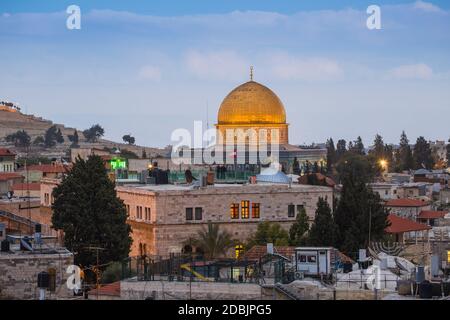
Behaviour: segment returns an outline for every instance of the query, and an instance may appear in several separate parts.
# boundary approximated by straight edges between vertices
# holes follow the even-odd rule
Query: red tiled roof
[[[4,172],[0,173],[0,181],[4,181],[16,179],[21,178],[23,178],[24,177],[20,174],[12,172],[11,173],[7,172]]]
[[[0,156],[14,156],[17,155],[8,149],[4,148],[0,148]]]
[[[91,290],[89,293],[90,296],[94,296],[98,294],[98,295],[111,296],[120,296],[120,281],[104,285],[96,289]]]
[[[385,206],[390,207],[420,207],[429,205],[429,202],[415,199],[403,198],[401,199],[393,199],[386,202]]]
[[[16,183],[11,186],[11,189],[16,191],[20,190],[24,191],[28,190],[35,191],[39,191],[41,186],[41,184],[39,183]]]
[[[449,212],[443,211],[436,211],[426,210],[422,210],[417,217],[419,219],[437,219],[442,218]]]
[[[388,221],[392,224],[384,230],[387,231],[385,232],[394,234],[414,231],[418,231],[427,230],[431,229],[431,227],[421,223],[416,222],[412,220],[400,217],[394,214],[389,214],[388,219]]]
[[[47,173],[64,173],[68,171],[69,170],[68,166],[66,166],[58,164],[59,165],[51,164],[42,164],[40,165],[32,165],[28,166],[28,170],[31,171],[39,171]],[[26,170],[25,168],[22,170]]]

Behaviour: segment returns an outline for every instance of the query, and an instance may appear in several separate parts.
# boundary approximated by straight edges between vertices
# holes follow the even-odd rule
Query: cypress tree
[[[314,246],[336,246],[336,242],[338,234],[338,230],[337,226],[334,221],[331,209],[326,199],[319,198],[315,215],[315,218],[308,236],[308,244]]]
[[[305,241],[305,234],[308,232],[309,228],[309,219],[304,208],[302,208],[296,217],[296,220],[289,230],[289,244],[293,246],[297,246],[303,244]]]
[[[99,260],[101,264],[124,259],[128,256],[132,240],[130,236],[131,229],[127,222],[127,214],[124,202],[117,197],[114,182],[109,179],[102,160],[99,156],[92,156],[87,160],[77,159],[72,169],[53,192],[54,202],[52,206],[53,211],[52,222],[54,229],[63,231],[65,236],[64,240],[66,248],[75,253],[75,263],[84,266],[91,266],[96,264],[96,253],[85,249],[91,246],[100,247],[104,249],[99,251]]]

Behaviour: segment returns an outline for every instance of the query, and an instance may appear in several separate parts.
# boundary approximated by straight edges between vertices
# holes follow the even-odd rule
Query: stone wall
[[[121,299],[128,300],[143,300],[150,297],[156,300],[176,300],[183,299],[206,300],[259,300],[263,298],[260,285],[254,284],[219,283],[199,282],[187,282],[133,281],[121,281]]]
[[[54,294],[47,291],[47,299],[67,298],[73,293],[66,288],[66,281],[68,277],[66,270],[68,266],[73,264],[73,256],[71,253],[53,254],[42,254],[22,253],[18,252],[12,253],[2,253],[0,255],[0,299],[38,299],[39,295],[39,291],[37,287],[37,277],[39,272],[46,271],[50,268],[56,268],[56,290]]]

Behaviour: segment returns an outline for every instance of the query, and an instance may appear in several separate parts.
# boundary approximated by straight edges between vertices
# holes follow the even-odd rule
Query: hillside
[[[64,137],[65,143],[50,149],[36,148],[34,147],[32,151],[46,155],[61,155],[68,151],[70,144],[68,136],[73,134],[76,128],[68,127],[62,124],[53,123],[52,121],[33,115],[22,114],[19,110],[4,108],[0,108],[0,145],[3,146],[15,148],[4,141],[6,136],[19,130],[25,130],[31,137],[32,142],[36,137],[44,135],[46,130],[55,124],[60,129]],[[83,147],[111,148],[115,147],[121,149],[126,149],[135,153],[140,156],[145,148],[148,157],[152,157],[167,153],[167,149],[163,149],[132,145],[101,139],[96,143],[90,143],[86,142],[82,133],[81,130],[77,129],[80,141],[80,146]],[[16,150],[20,153],[24,150]]]

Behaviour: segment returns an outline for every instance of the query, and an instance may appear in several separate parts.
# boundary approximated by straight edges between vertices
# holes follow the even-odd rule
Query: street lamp
[[[383,159],[382,159],[380,160],[379,161],[379,165],[383,168],[381,169],[386,170],[388,166],[388,164],[387,160]]]

